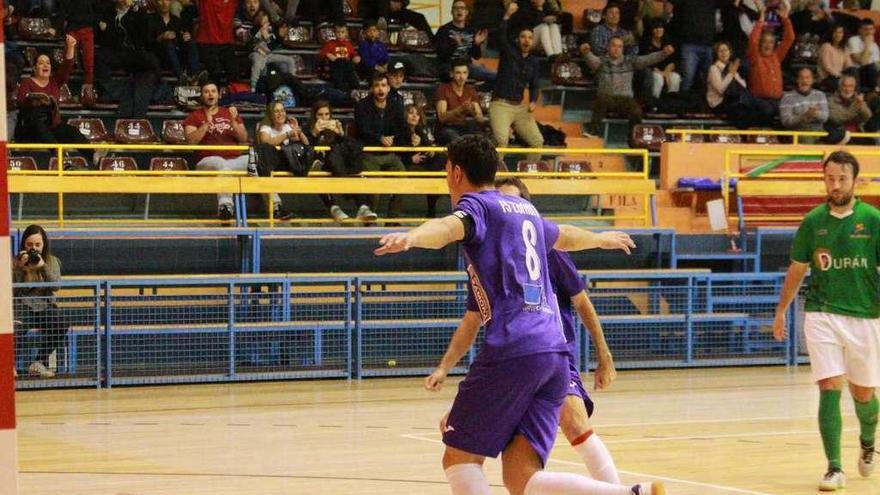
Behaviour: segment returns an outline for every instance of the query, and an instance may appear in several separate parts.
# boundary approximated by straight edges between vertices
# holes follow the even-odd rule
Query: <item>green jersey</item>
[[[806,215],[796,234],[791,252],[791,260],[802,263],[810,263],[811,279],[806,301],[806,312],[825,312],[861,318],[880,318],[880,278],[877,271],[877,265],[880,258],[880,210],[857,199],[851,213],[842,218],[835,217],[827,203],[817,207]]]

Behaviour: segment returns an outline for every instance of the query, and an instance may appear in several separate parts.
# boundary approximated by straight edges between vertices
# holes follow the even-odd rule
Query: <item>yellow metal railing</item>
[[[794,144],[799,144],[799,139],[803,137],[824,137],[828,134],[823,131],[801,131],[779,130],[750,130],[728,129],[671,129],[666,131],[666,134],[681,134],[683,140],[689,135],[727,135],[731,134],[745,136],[768,136],[791,137]]]
[[[331,177],[325,172],[311,172],[307,178],[279,174],[275,177],[250,177],[244,172],[202,171],[63,171],[64,151],[70,149],[95,149],[168,152],[179,151],[222,150],[249,151],[248,145],[214,146],[184,145],[98,144],[33,144],[9,143],[8,148],[14,150],[55,150],[58,170],[10,171],[9,193],[58,193],[58,226],[64,227],[64,194],[78,193],[163,194],[222,193],[271,195],[275,193],[304,194],[312,193],[409,194],[447,194],[444,172],[364,172],[357,177],[345,178]],[[641,162],[641,170],[630,172],[556,172],[500,173],[499,176],[517,176],[526,180],[533,195],[601,195],[605,194],[641,196],[644,204],[640,215],[576,216],[564,217],[579,220],[640,220],[646,227],[653,224],[651,200],[656,191],[655,183],[649,179],[649,156],[647,150],[637,149],[564,148],[498,148],[498,152],[516,154],[567,155],[613,155],[638,157]],[[365,147],[364,152],[445,152],[444,147]],[[160,223],[206,222],[205,220],[154,219],[145,221]],[[328,219],[292,219],[300,223],[327,223]],[[77,223],[112,223],[112,220],[76,220]],[[268,225],[275,226],[274,212],[269,208]],[[384,221],[407,222],[422,220],[401,218]],[[407,190],[400,190],[402,177],[407,179]],[[315,147],[316,151],[327,151],[329,147]]]

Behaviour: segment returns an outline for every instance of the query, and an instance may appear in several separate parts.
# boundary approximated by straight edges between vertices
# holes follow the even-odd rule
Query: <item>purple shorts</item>
[[[474,363],[465,378],[461,383],[449,416],[443,438],[445,445],[474,454],[496,458],[517,434],[523,434],[545,464],[556,439],[560,410],[568,391],[570,374],[568,355],[561,353],[545,353],[514,358],[494,363]]]
[[[583,385],[580,373],[575,363],[575,358],[571,355],[569,355],[569,383],[567,395],[573,395],[583,399],[589,418],[592,416],[594,408],[594,404]]]

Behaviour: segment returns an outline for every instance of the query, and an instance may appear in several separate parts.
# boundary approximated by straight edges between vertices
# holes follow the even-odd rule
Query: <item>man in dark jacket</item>
[[[184,73],[180,58],[185,60],[189,75],[196,75],[199,69],[198,48],[193,38],[191,28],[186,28],[180,17],[170,13],[171,0],[156,0],[157,10],[148,17],[148,45],[153,53],[167,64],[179,80]]]
[[[452,61],[466,59],[470,62],[469,67],[469,75],[476,80],[494,83],[497,73],[473,61],[481,58],[482,51],[481,47],[489,34],[484,30],[479,31],[473,27],[467,24],[468,12],[468,7],[465,0],[455,0],[452,4],[452,20],[438,29],[435,39],[437,58],[441,79],[447,82],[451,79],[449,75],[452,68]]]
[[[370,95],[359,101],[355,107],[355,122],[358,133],[358,138],[367,146],[391,147],[396,146],[409,146],[407,128],[402,105],[398,102],[388,98],[390,88],[387,74],[378,73],[373,76],[371,83]],[[384,153],[369,152],[362,155],[363,171],[406,171],[399,155],[392,152]],[[392,196],[389,200],[388,217],[399,217],[400,197]]]
[[[106,89],[111,79],[111,71],[122,69],[131,74],[131,78],[119,92],[119,108],[117,114],[117,118],[144,118],[156,83],[160,65],[157,57],[147,49],[147,14],[132,6],[132,0],[115,0],[114,4],[99,16],[98,29],[96,40],[100,46],[96,59],[96,77],[98,84]]]

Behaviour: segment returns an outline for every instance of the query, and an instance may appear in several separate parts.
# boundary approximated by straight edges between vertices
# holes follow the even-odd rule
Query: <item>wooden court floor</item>
[[[160,495],[165,494],[449,494],[439,462],[442,450],[436,424],[451,402],[458,378],[436,395],[423,390],[419,378],[352,381],[283,382],[128,388],[106,390],[33,391],[17,393],[21,493]],[[624,481],[665,479],[669,495],[783,495],[816,493],[815,485],[825,468],[815,419],[818,395],[809,379],[808,368],[762,368],[638,371],[622,372],[611,390],[593,395],[598,405],[593,422],[613,453]],[[845,393],[843,457],[849,479],[847,495],[880,494],[880,470],[872,480],[859,479],[856,467],[858,426],[849,397]],[[561,434],[548,466],[552,470],[587,473]],[[503,493],[498,462],[490,461],[486,466],[494,493]]]

